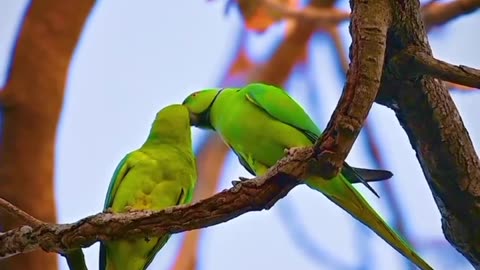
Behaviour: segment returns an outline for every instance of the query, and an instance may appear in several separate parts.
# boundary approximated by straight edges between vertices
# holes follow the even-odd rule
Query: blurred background
[[[113,171],[125,154],[141,145],[145,139],[156,112],[168,104],[181,102],[189,93],[203,88],[244,85],[252,81],[260,81],[283,86],[301,103],[320,127],[324,129],[337,103],[344,83],[350,42],[348,22],[317,24],[302,23],[292,18],[272,24],[257,14],[245,22],[248,12],[243,8],[243,15],[237,4],[224,1],[145,1],[103,0],[96,3],[87,20],[71,62],[56,143],[55,188],[58,223],[72,222],[102,210],[104,198]],[[248,213],[226,223],[198,231],[174,235],[158,255],[149,269],[181,270],[254,269],[330,269],[355,270],[378,269],[414,269],[406,260],[382,240],[324,197],[304,186],[298,186],[268,211]],[[389,223],[400,231],[435,269],[473,269],[461,255],[447,243],[442,233],[440,215],[408,139],[391,110],[375,104],[361,133],[347,159],[352,166],[389,169],[395,176],[387,182],[372,184],[382,197],[378,200],[362,186],[355,185],[372,205]],[[215,192],[231,186],[231,181],[241,176],[251,177],[239,164],[236,157],[211,133],[192,128],[193,138],[200,168],[200,178],[195,199],[207,197]],[[480,26],[480,12],[474,12],[441,25],[432,24],[428,34],[435,57],[456,64],[480,68],[479,37],[471,32]],[[6,84],[12,52],[28,0],[0,0],[0,85]],[[449,84],[453,97],[476,148],[480,150],[480,91]],[[89,269],[98,269],[98,243],[84,250]],[[308,5],[309,1],[280,1],[291,10]],[[350,11],[348,0],[326,3],[344,11]],[[68,269],[65,260],[59,256],[61,269]]]

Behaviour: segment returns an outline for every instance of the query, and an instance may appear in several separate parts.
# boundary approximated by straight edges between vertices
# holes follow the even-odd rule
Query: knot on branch
[[[330,179],[336,176],[340,171],[343,163],[343,159],[338,163],[338,152],[337,133],[334,129],[330,134],[324,134],[321,138],[314,146],[313,150],[314,152],[313,159],[310,159],[308,163],[308,171],[312,174],[317,175],[325,179]]]
[[[313,159],[308,162],[309,166],[307,171],[312,174],[317,175],[325,179],[330,179],[338,175],[342,169],[345,158],[350,150],[351,145],[361,128],[363,123],[359,119],[349,115],[345,115],[337,114],[337,119],[332,125],[316,143],[313,148]]]
[[[387,64],[387,68],[390,74],[392,74],[395,79],[407,80],[416,79],[423,75],[418,68],[419,67],[415,64],[419,61],[416,58],[417,53],[422,49],[415,46],[410,46],[405,49],[398,52],[397,54],[390,58],[389,62]]]

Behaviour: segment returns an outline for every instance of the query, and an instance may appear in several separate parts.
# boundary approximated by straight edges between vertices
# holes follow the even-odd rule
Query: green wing
[[[121,182],[124,178],[125,176],[132,167],[130,163],[128,161],[132,158],[133,154],[133,152],[131,152],[124,157],[117,166],[111,179],[107,192],[106,198],[104,204],[104,210],[105,210],[112,206],[113,200],[116,192]]]
[[[129,160],[133,154],[133,152],[126,155],[120,162],[117,166],[112,177],[108,188],[103,210],[105,210],[112,206],[113,200],[116,192],[121,182],[127,174],[131,167]],[[99,270],[104,270],[106,266],[106,251],[105,246],[101,241],[100,243],[99,266]]]
[[[145,155],[137,150],[130,153],[125,156],[120,162],[116,168],[114,172],[107,192],[106,199],[104,205],[104,210],[105,210],[112,206],[114,199],[119,187],[122,182],[127,176],[129,172],[133,168],[140,163],[145,159]],[[159,250],[163,247],[170,237],[170,235],[166,235],[162,237],[157,239],[157,242],[154,247],[149,253],[146,259],[146,266],[150,264]],[[192,194],[192,190],[186,190],[181,187],[178,191],[177,201],[176,199],[175,205],[183,204],[191,200]],[[100,242],[99,267],[100,270],[105,270],[106,266],[106,248],[104,243]]]
[[[246,86],[243,90],[246,91],[246,98],[252,103],[267,112],[270,116],[303,132],[313,144],[322,133],[313,121],[300,105],[283,90],[273,86],[257,83]],[[366,179],[360,174],[364,171],[354,169],[344,162],[342,173],[346,175],[350,183],[362,183],[373,193],[378,197],[379,197],[375,190],[369,185],[367,181],[377,181],[380,179],[385,179],[385,172],[380,170],[378,175],[370,174],[371,179]]]
[[[246,97],[249,101],[265,111],[272,117],[282,122],[300,130],[313,142],[321,135],[321,131],[319,129],[302,107],[282,89],[273,86],[257,83],[249,85],[242,89],[242,90],[246,92]]]

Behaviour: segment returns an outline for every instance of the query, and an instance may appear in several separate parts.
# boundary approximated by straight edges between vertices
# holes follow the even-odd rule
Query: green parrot
[[[121,160],[114,173],[107,192],[104,209],[117,213],[126,212],[133,209],[141,209],[158,210],[177,205],[191,202],[197,179],[197,172],[195,158],[192,148],[189,113],[186,107],[179,104],[175,104],[166,107],[159,111],[156,116],[147,139],[143,145],[138,149],[129,153]],[[105,241],[100,244],[99,270],[145,270],[152,261],[159,250],[166,244],[171,235],[167,235],[160,238],[154,237],[147,239]]]
[[[258,83],[254,83],[242,88],[206,89],[192,93],[182,102],[190,111],[191,124],[199,128],[213,130],[217,132],[225,143],[234,151],[242,165],[253,175],[262,175],[279,160],[284,156],[284,150],[294,147],[311,146],[322,133],[300,105],[282,89],[269,85]],[[363,182],[368,187],[368,182],[364,178],[375,178],[375,170],[366,170],[368,174],[362,175],[364,169],[352,168],[345,162],[342,171],[336,177],[327,180],[317,176],[310,177],[304,181],[309,187],[322,193],[330,200],[367,226],[399,252],[423,270],[432,269],[413,249],[410,245],[399,236],[382,219],[354,187],[351,183]],[[385,178],[386,171],[376,171],[380,178]]]

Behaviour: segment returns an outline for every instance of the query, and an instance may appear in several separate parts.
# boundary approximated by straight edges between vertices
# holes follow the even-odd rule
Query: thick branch
[[[392,60],[398,76],[403,76],[413,78],[417,78],[423,75],[428,75],[446,81],[476,88],[480,88],[480,70],[461,65],[456,66],[434,58],[431,54],[423,52],[417,48],[411,47],[396,56]]]
[[[422,10],[422,14],[425,25],[427,30],[435,26],[439,26],[444,24],[460,16],[472,13],[480,7],[480,0],[454,0],[449,2],[441,3],[432,3]]]
[[[376,97],[379,88],[385,52],[387,30],[391,20],[391,11],[389,2],[377,0],[371,1],[351,2],[352,10],[352,19],[350,27],[353,42],[350,49],[351,64],[347,74],[347,81],[340,100],[323,136],[314,146],[319,158],[327,161],[321,166],[328,179],[338,173],[360,130]]]
[[[106,240],[158,236],[168,233],[175,233],[202,228],[222,223],[250,211],[258,211],[270,208],[300,182],[294,179],[302,178],[306,170],[306,162],[312,155],[312,150],[308,148],[290,150],[289,155],[278,162],[265,176],[242,182],[211,197],[189,205],[173,207],[160,211],[136,211],[122,214],[102,213],[85,218],[73,224],[45,224],[34,228],[25,226],[0,234],[0,257],[7,257],[41,248],[47,251],[62,253],[81,247],[87,247],[99,240]]]
[[[480,268],[480,207],[480,162],[460,115],[448,91],[440,81],[427,76],[423,76],[419,78],[406,78],[397,74],[409,73],[410,66],[403,69],[399,67],[385,69],[382,81],[382,87],[378,101],[394,110],[399,121],[406,132],[419,161],[438,207],[442,216],[442,227],[447,240],[473,264],[476,268]],[[431,57],[432,53],[428,42],[426,30],[419,16],[419,3],[415,0],[398,1],[390,0],[395,14],[393,24],[387,40],[387,57],[388,67],[395,66],[395,59],[410,48],[416,48],[416,54],[423,54]]]

